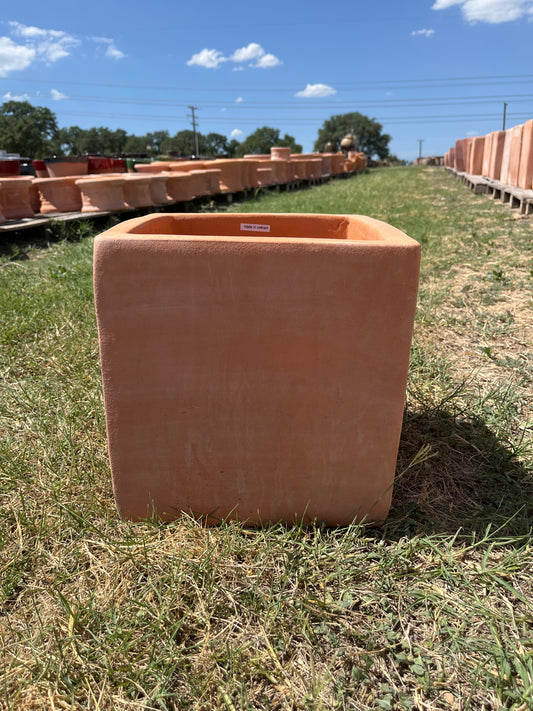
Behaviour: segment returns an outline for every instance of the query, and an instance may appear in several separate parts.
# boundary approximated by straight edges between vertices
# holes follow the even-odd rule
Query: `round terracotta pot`
[[[1,209],[3,216],[7,219],[19,219],[33,217],[34,211],[31,206],[31,201],[30,192],[32,185],[32,177],[6,177],[0,179],[0,184],[1,188],[0,193]]]
[[[150,175],[135,175],[129,174],[125,176],[123,188],[124,192],[124,198],[127,205],[131,207],[148,207],[154,204],[151,194],[150,187]]]
[[[123,184],[125,178],[116,176],[106,175],[102,176],[89,177],[76,180],[76,184],[80,191],[82,202],[81,212],[102,212],[122,210],[127,207],[124,198]]]
[[[80,212],[82,205],[82,200],[80,190],[76,183],[79,176],[65,176],[58,178],[36,178],[33,182],[38,189],[41,202],[40,212],[44,214],[54,213],[75,212]]]
[[[50,177],[82,176],[88,173],[88,157],[58,157],[56,158],[51,158],[44,161]]]

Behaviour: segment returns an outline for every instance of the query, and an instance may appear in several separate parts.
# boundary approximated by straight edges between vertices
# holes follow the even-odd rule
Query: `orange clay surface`
[[[127,221],[96,237],[94,253],[95,294],[111,469],[116,504],[124,517],[139,519],[156,513],[166,520],[188,511],[212,524],[229,516],[253,523],[318,519],[329,524],[348,524],[355,518],[381,522],[389,511],[404,404],[408,364],[417,292],[420,244],[387,224],[363,216],[251,214],[161,214]]]

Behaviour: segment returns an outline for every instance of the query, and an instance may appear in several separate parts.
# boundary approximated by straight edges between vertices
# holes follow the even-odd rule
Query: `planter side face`
[[[115,227],[95,240],[95,294],[113,486],[118,508],[126,518],[145,518],[155,512],[169,520],[186,510],[214,522],[229,516],[253,523],[318,519],[332,525],[349,523],[355,519],[384,520],[390,504],[402,418],[418,280],[419,245],[384,223],[360,217],[317,216],[313,233],[310,215],[189,215],[140,218]],[[277,237],[246,230],[235,236],[236,226],[243,221],[253,225],[268,224]],[[163,228],[169,232],[148,233]]]

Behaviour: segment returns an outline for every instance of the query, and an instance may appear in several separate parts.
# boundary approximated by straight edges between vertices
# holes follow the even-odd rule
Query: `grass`
[[[531,420],[532,366],[532,222],[482,196],[475,196],[440,169],[399,168],[383,170],[294,194],[270,194],[231,208],[238,211],[363,213],[388,221],[422,242],[423,254],[419,302],[393,505],[387,523],[375,530],[355,525],[342,529],[280,525],[254,530],[230,522],[208,530],[186,516],[172,524],[124,522],[116,514],[110,485],[92,292],[92,239],[86,234],[53,231],[46,246],[6,245],[0,261],[0,708],[9,709],[454,709],[527,711],[533,705]]]

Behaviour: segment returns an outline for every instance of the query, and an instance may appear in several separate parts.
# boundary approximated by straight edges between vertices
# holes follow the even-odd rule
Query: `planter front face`
[[[332,524],[348,524],[355,518],[382,521],[389,510],[402,417],[418,280],[419,244],[390,226],[366,217],[303,215],[166,215],[153,215],[122,223],[96,238],[94,262],[95,290],[111,469],[117,506],[126,518],[144,518],[155,512],[167,520],[189,511],[212,522],[228,517],[256,523],[279,520],[316,519]]]

